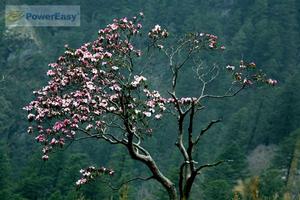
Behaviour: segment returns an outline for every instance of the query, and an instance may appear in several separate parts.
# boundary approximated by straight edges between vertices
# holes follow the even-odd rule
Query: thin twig
[[[201,166],[196,169],[197,174],[199,174],[202,169],[207,168],[214,167],[219,165],[225,162],[232,162],[232,160],[221,160],[219,161],[218,161],[212,164],[206,164]]]
[[[198,136],[197,137],[194,143],[196,145],[199,141],[202,135],[207,131],[215,124],[222,121],[220,120],[222,119],[217,119],[219,120],[213,120],[208,124],[206,128],[202,129]]]

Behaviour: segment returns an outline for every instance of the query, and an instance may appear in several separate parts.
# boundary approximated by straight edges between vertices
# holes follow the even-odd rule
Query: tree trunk
[[[170,200],[178,200],[177,196],[177,192],[174,183],[173,183],[166,177],[162,174],[155,162],[149,153],[146,154],[148,155],[143,155],[137,152],[133,144],[133,134],[127,123],[125,123],[126,129],[127,127],[128,137],[128,144],[126,145],[129,153],[132,159],[139,161],[146,165],[151,172],[152,174],[153,179],[157,180],[165,189],[166,190],[167,190],[169,197]]]
[[[131,157],[136,160],[140,161],[146,165],[148,167],[152,174],[154,179],[158,181],[165,189],[168,193],[169,197],[170,200],[178,200],[176,188],[174,184],[166,177],[161,173],[158,167],[153,159],[149,156],[145,156],[137,154],[135,153],[137,152],[131,152],[131,150],[129,150]]]

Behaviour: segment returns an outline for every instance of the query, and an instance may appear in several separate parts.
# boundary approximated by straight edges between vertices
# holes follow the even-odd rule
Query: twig
[[[233,97],[235,96],[245,88],[247,86],[244,84],[243,83],[242,87],[241,87],[235,92],[231,94],[219,95],[204,95],[200,97],[200,99],[207,98],[215,98],[219,99],[220,98]]]
[[[118,190],[122,188],[122,186],[131,182],[139,180],[142,181],[147,181],[154,178],[155,177],[151,176],[146,178],[140,177],[138,177],[130,179],[122,183],[117,187],[112,186],[111,182],[110,184],[109,182],[108,186],[109,187],[113,190]],[[102,181],[105,183],[108,183],[106,182]]]
[[[213,120],[208,124],[206,128],[202,129],[198,136],[197,137],[194,143],[196,145],[199,141],[202,135],[207,131],[215,124],[222,121],[220,120],[222,119],[217,119],[219,120]]]
[[[197,174],[198,174],[201,172],[199,171],[205,168],[208,168],[217,166],[225,162],[232,162],[232,160],[221,160],[212,164],[206,164],[201,166],[196,169]]]

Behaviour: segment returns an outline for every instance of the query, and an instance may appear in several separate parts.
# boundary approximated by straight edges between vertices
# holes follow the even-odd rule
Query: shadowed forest
[[[49,68],[48,64],[56,61],[65,51],[65,44],[75,49],[87,42],[93,41],[97,38],[98,30],[111,23],[114,18],[131,17],[140,12],[144,14],[143,29],[146,33],[157,24],[167,29],[171,37],[178,37],[190,32],[202,32],[217,35],[219,40],[226,48],[222,54],[203,54],[202,60],[205,66],[219,63],[221,69],[243,60],[252,61],[269,76],[279,81],[276,86],[260,85],[243,90],[235,97],[221,100],[213,99],[206,102],[206,107],[194,123],[201,130],[213,119],[223,119],[211,128],[199,142],[194,159],[202,164],[211,163],[218,160],[231,160],[217,166],[204,169],[193,184],[190,200],[296,200],[300,199],[300,65],[300,0],[165,0],[137,1],[119,0],[113,1],[91,0],[65,0],[61,1],[41,0],[2,0],[0,20],[0,189],[0,200],[161,200],[168,199],[168,195],[162,187],[153,180],[144,181],[140,180],[125,182],[136,177],[147,177],[149,174],[144,165],[132,159],[124,147],[110,144],[102,140],[92,139],[76,141],[52,152],[48,161],[42,160],[42,146],[35,141],[35,136],[27,134],[28,123],[26,110],[21,109],[34,99],[33,91],[46,85],[49,79],[46,74]],[[9,28],[5,26],[5,5],[80,5],[80,27],[21,27]],[[178,162],[182,159],[175,147],[177,118],[165,117],[156,124],[154,134],[144,137],[143,141],[163,173],[176,183],[178,172]],[[167,91],[169,69],[163,57],[150,60],[150,67],[145,70],[152,87]],[[102,176],[78,188],[75,183],[81,176],[79,170],[91,165],[107,167],[114,170],[114,176]],[[190,77],[195,77],[193,70],[185,72],[179,81],[178,94],[192,96],[199,91],[199,84]],[[220,75],[209,88],[213,94],[224,90],[226,78]]]

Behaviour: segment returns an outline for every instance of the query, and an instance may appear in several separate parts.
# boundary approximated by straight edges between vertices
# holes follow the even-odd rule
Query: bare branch
[[[244,84],[243,83],[242,88],[241,86],[238,90],[231,94],[227,94],[227,91],[225,95],[204,95],[200,97],[200,99],[207,98],[217,98],[217,99],[229,97],[233,97],[235,96],[245,88],[247,86]]]
[[[122,144],[126,146],[128,143],[128,139],[127,141],[124,137],[122,140],[117,138],[117,137],[112,134],[105,133],[97,134],[92,134],[87,131],[83,129],[79,128],[79,130],[83,132],[88,135],[88,136],[76,139],[75,141],[85,139],[92,138],[103,139],[108,142],[112,144]],[[132,144],[136,149],[141,151],[145,156],[150,155],[149,152],[139,145],[139,142],[137,143],[132,142]],[[136,134],[133,135],[137,136]]]
[[[172,57],[182,49],[184,45],[188,43],[189,41],[190,40],[186,40],[179,45],[178,46],[175,51],[174,50],[171,54]]]
[[[192,102],[190,115],[189,118],[188,135],[188,145],[187,152],[189,157],[190,167],[190,169],[191,173],[194,169],[194,165],[193,162],[191,162],[193,159],[192,153],[194,145],[193,140],[193,126],[195,110],[195,104],[196,103]]]
[[[179,175],[179,184],[178,182],[179,186],[179,194],[181,197],[183,193],[183,189],[184,173],[184,169],[185,165],[189,164],[189,161],[186,161],[182,163],[179,170],[180,170]]]
[[[124,144],[124,140],[121,140],[115,137],[114,135],[105,133],[104,134],[105,130],[103,133],[97,134],[92,134],[88,131],[85,130],[81,128],[79,128],[77,129],[88,135],[87,137],[83,137],[82,139],[91,138],[103,139],[108,142],[112,144]]]
[[[191,58],[193,51],[193,49],[191,49],[188,54],[187,56],[181,64],[180,65],[179,64],[177,68],[178,70],[182,68],[187,61]]]
[[[107,186],[111,188],[113,190],[117,190],[121,189],[123,185],[127,184],[134,181],[147,181],[154,178],[155,177],[152,176],[144,178],[142,177],[136,177],[128,180],[122,183],[117,187],[111,186],[113,185],[109,182],[110,183],[103,181],[101,182],[108,183],[108,184]]]
[[[72,141],[78,141],[92,138],[99,138],[99,135],[88,135],[90,136],[86,136],[78,138],[73,139]]]
[[[198,136],[197,137],[194,143],[196,145],[199,141],[202,135],[206,133],[205,132],[209,130],[214,124],[221,122],[221,119],[217,119],[219,120],[213,120],[208,124],[206,128],[202,129]]]
[[[211,82],[215,79],[216,79],[219,74],[219,68],[215,63],[214,66],[211,71],[212,72],[216,70],[215,74],[211,76],[211,78],[207,81],[206,82],[206,83],[210,83]]]
[[[197,174],[199,174],[202,169],[207,168],[214,167],[219,165],[225,162],[230,162],[233,160],[221,160],[219,161],[218,161],[212,164],[206,164],[201,166],[196,169]]]

